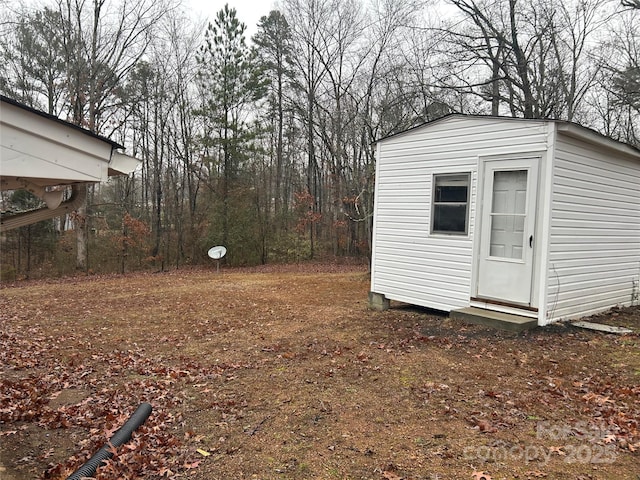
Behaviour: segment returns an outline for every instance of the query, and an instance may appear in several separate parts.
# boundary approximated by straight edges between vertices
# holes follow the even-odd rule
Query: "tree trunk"
[[[75,224],[76,238],[76,270],[86,272],[88,268],[88,250],[87,246],[88,242],[87,225],[87,202],[86,196],[83,205],[78,208],[76,212]],[[87,186],[79,187],[80,188],[87,189]]]
[[[515,7],[518,0],[509,0],[510,14],[512,48],[516,59],[516,68],[522,87],[524,106],[524,118],[535,118],[536,114],[534,110],[535,103],[529,78],[528,63],[519,43],[518,37]]]

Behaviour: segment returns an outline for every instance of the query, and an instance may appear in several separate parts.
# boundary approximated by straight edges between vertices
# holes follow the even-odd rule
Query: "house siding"
[[[551,214],[547,296],[547,321],[580,317],[608,309],[615,305],[630,305],[632,300],[633,283],[640,275],[640,163],[635,159],[612,154],[601,146],[591,145],[566,135],[559,134],[556,143],[553,176],[554,181]]]
[[[3,159],[2,176],[9,177],[59,179],[68,182],[98,182],[108,177],[108,168],[113,149],[119,145],[71,125],[34,113],[27,109],[8,103],[2,102],[2,117],[0,121],[2,132],[2,145],[0,145],[0,155]]]
[[[376,198],[374,224],[371,290],[390,299],[445,311],[468,306],[472,295],[473,241],[475,233],[479,157],[504,155],[545,150],[548,132],[545,123],[492,118],[449,117],[379,142],[376,172]],[[468,235],[442,235],[430,233],[433,174],[471,173]]]

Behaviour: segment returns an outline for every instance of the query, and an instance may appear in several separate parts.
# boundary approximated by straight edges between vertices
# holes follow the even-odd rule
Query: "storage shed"
[[[521,321],[523,325],[543,325],[563,319],[577,318],[615,307],[638,303],[640,276],[640,150],[571,122],[460,115],[456,113],[377,142],[377,154],[370,304],[373,308],[388,309],[389,299],[448,312],[483,313],[492,318]]]

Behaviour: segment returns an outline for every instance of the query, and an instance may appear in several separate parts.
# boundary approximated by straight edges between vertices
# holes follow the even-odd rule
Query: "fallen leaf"
[[[211,453],[205,450],[199,448],[195,451],[201,455],[205,457],[207,457],[211,455]]]
[[[481,419],[480,420],[474,419],[476,427],[478,428],[480,432],[485,433],[494,433],[498,430],[487,420]]]
[[[43,453],[42,458],[48,458],[54,454],[54,450],[52,447],[45,452]]]
[[[563,446],[550,446],[552,447],[548,447],[549,451],[551,454],[556,453],[561,456],[565,456],[566,454],[567,453],[563,450]]]
[[[492,477],[489,475],[481,471],[474,471],[472,474],[473,479],[476,480],[492,480]]]
[[[525,475],[529,477],[543,478],[547,476],[548,475],[538,470],[534,471],[531,471],[525,472]]]
[[[165,476],[168,477],[175,475],[174,474],[169,468],[165,467],[161,468],[158,472],[162,478],[163,477]]]
[[[383,478],[385,478],[387,480],[402,480],[403,477],[399,476],[393,472],[389,471],[384,471],[383,474]]]

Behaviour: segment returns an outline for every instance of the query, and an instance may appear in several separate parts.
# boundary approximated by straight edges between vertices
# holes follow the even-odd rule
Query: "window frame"
[[[469,235],[469,228],[470,206],[472,172],[468,171],[462,172],[432,173],[432,183],[430,231],[431,235],[454,236],[465,237]],[[464,231],[438,230],[434,228],[436,217],[436,206],[441,205],[465,205]],[[449,177],[465,177],[466,181],[467,193],[465,202],[436,202],[437,180]]]

